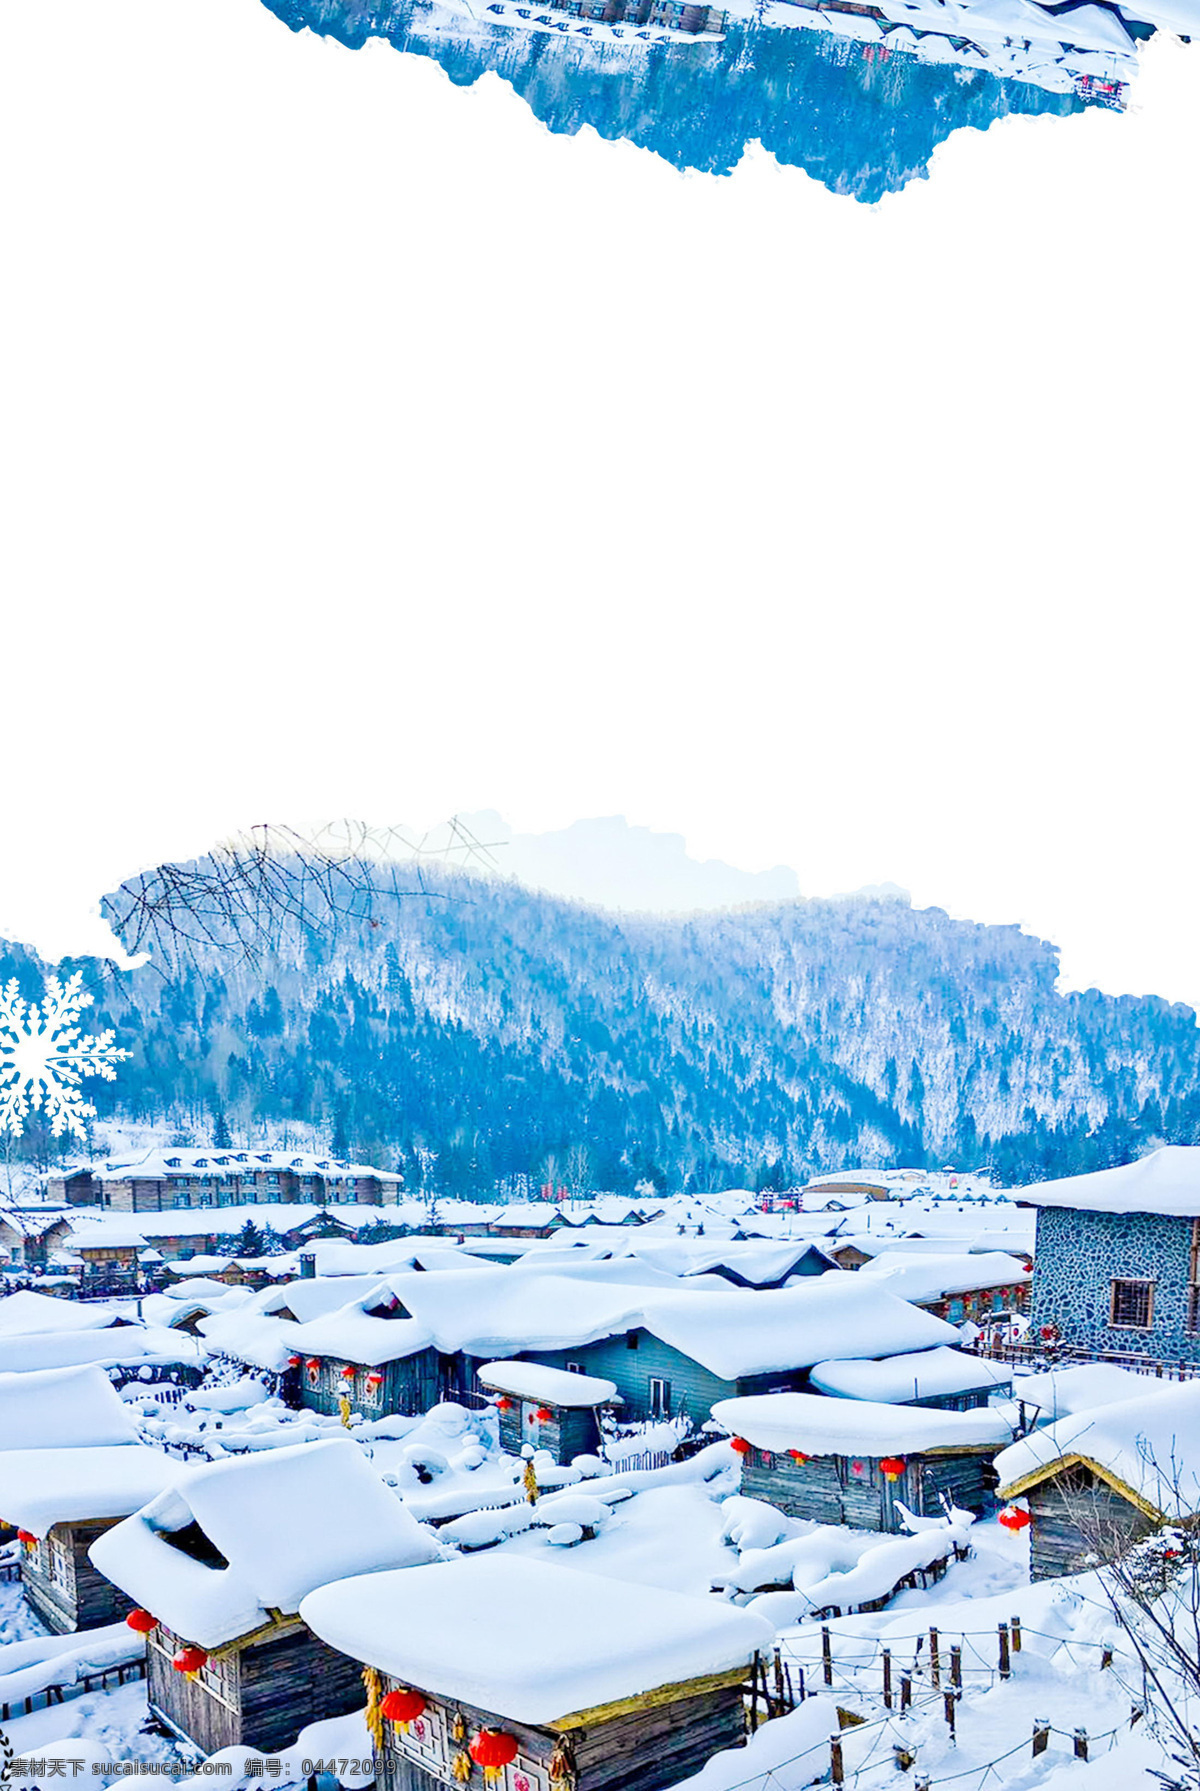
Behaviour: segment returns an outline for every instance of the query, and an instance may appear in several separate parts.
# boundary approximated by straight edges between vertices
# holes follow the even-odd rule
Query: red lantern
[[[902,1458],[888,1456],[880,1459],[879,1466],[886,1481],[892,1483],[901,1479],[906,1469],[906,1461]]]
[[[128,1627],[140,1634],[148,1634],[157,1627],[157,1619],[149,1612],[142,1608],[136,1608],[127,1615],[125,1621]]]
[[[504,1768],[516,1758],[518,1751],[518,1743],[516,1737],[505,1731],[483,1728],[478,1732],[469,1745],[469,1752],[472,1760],[483,1769],[485,1780],[494,1781],[500,1777]]]
[[[319,1375],[321,1367],[321,1359],[314,1357],[308,1359],[306,1363],[306,1368],[310,1381],[315,1382]]]
[[[790,1458],[798,1465],[803,1465],[808,1462],[809,1456],[803,1452],[797,1449],[789,1449],[787,1452]]]
[[[1027,1509],[1017,1506],[1010,1505],[999,1513],[998,1521],[1001,1526],[1014,1533],[1018,1533],[1031,1523],[1031,1516]]]
[[[354,1379],[356,1370],[351,1364],[343,1367],[340,1373],[340,1378],[345,1381],[351,1381]]]
[[[548,1423],[552,1422],[554,1414],[550,1408],[542,1406],[537,1409],[535,1414],[536,1420],[540,1423]]]
[[[367,1387],[373,1391],[377,1390],[382,1386],[384,1378],[382,1374],[376,1371],[368,1375],[366,1383]]]
[[[1031,1263],[1023,1265],[1023,1272],[1027,1274],[1032,1274],[1034,1265]]]
[[[172,1665],[175,1670],[190,1676],[197,1674],[208,1662],[209,1657],[206,1651],[192,1644],[184,1647],[173,1656]]]
[[[288,1357],[287,1366],[292,1369],[297,1368],[301,1365],[302,1358],[298,1355],[293,1355]]]
[[[425,1698],[418,1692],[410,1688],[397,1688],[386,1695],[381,1702],[380,1711],[383,1717],[394,1723],[406,1726],[420,1717],[427,1707]]]
[[[506,1395],[502,1395],[496,1402],[496,1410],[503,1412],[507,1412],[513,1408],[513,1400]]]
[[[750,1454],[752,1450],[752,1444],[742,1437],[733,1437],[731,1440],[731,1448],[738,1454],[744,1457]]]
[[[29,1548],[36,1547],[39,1539],[32,1533],[24,1529],[18,1529],[18,1540],[24,1547]]]

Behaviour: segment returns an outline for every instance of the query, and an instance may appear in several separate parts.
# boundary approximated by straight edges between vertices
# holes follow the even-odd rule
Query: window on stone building
[[[1114,1328],[1147,1329],[1151,1327],[1153,1316],[1154,1282],[1150,1280],[1113,1278],[1111,1285],[1110,1325]]]

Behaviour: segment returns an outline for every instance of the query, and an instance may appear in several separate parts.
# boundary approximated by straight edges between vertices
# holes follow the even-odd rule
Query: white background
[[[0,925],[52,953],[96,945],[95,899],[129,873],[252,821],[347,814],[420,824],[491,805],[526,830],[609,812],[686,833],[692,850],[754,867],[792,862],[809,894],[890,878],[960,915],[1023,923],[1060,943],[1071,981],[1200,1000],[1195,898],[1197,251],[1200,49],[1156,44],[1129,114],[1017,120],[945,144],[927,181],[866,210],[753,151],[732,179],[685,176],[630,146],[550,136],[497,79],[456,91],[432,63],[294,36],[254,0],[57,0],[53,9],[0,0],[4,376],[0,466],[4,776]]]

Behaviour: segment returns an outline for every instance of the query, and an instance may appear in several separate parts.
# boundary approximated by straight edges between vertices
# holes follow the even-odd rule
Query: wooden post
[[[915,1762],[915,1757],[906,1745],[893,1743],[894,1771],[901,1772],[910,1770]]]
[[[1074,1730],[1073,1738],[1074,1758],[1088,1761],[1088,1736],[1085,1728],[1079,1727]]]
[[[999,1675],[1002,1680],[1007,1680],[1011,1674],[1011,1665],[1009,1641],[1009,1625],[1001,1621],[998,1626],[999,1656]]]
[[[775,1647],[773,1660],[774,1675],[775,1715],[780,1716],[786,1713],[784,1678],[781,1653],[780,1647]]]
[[[951,1649],[951,1684],[956,1688],[962,1688],[962,1649],[960,1645],[954,1645]]]
[[[1013,1616],[1010,1620],[1010,1629],[1012,1649],[1012,1653],[1020,1653],[1022,1647],[1021,1620],[1019,1616]]]
[[[831,1783],[835,1785],[842,1785],[844,1781],[844,1770],[842,1744],[840,1735],[836,1734],[831,1737],[830,1743],[831,1755]]]
[[[892,1661],[890,1649],[885,1648],[882,1652],[883,1692],[883,1700],[886,1708],[890,1710],[893,1706],[892,1677]]]
[[[830,1631],[827,1625],[822,1625],[821,1635],[823,1676],[825,1686],[832,1686],[833,1682],[832,1656]]]
[[[900,1709],[902,1713],[910,1708],[912,1701],[912,1679],[910,1674],[906,1672],[901,1676],[900,1689]]]
[[[948,1689],[943,1692],[944,1710],[944,1718],[948,1729],[951,1742],[956,1744],[956,1695],[952,1689]]]
[[[940,1689],[940,1664],[938,1630],[931,1627],[929,1631],[930,1661],[930,1669],[931,1683],[934,1689]]]
[[[1050,1732],[1050,1723],[1044,1719],[1034,1718],[1032,1741],[1032,1754],[1035,1758],[1046,1752],[1049,1744]]]
[[[1102,1649],[1101,1664],[1101,1669],[1103,1670],[1111,1667],[1113,1659],[1113,1649],[1106,1647]]]

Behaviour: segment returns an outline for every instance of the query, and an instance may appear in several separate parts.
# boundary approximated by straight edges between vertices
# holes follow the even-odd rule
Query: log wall
[[[22,1550],[21,1579],[25,1597],[52,1633],[63,1634],[79,1629],[97,1628],[121,1620],[132,1607],[132,1602],[94,1567],[87,1552],[92,1542],[116,1520],[55,1525],[35,1547]]]

